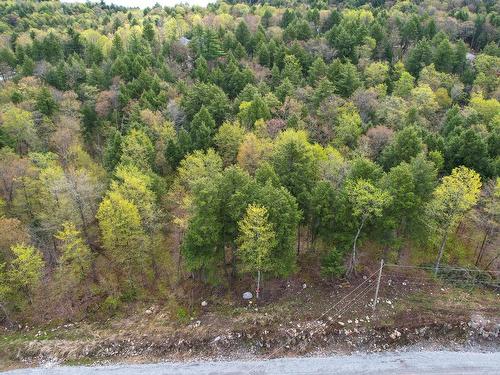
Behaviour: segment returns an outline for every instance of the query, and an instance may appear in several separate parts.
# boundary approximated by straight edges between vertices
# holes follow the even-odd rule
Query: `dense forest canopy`
[[[187,280],[232,288],[238,276],[253,275],[283,278],[306,271],[300,266],[306,258],[325,277],[351,276],[361,269],[360,256],[370,254],[363,262],[389,261],[434,262],[491,268],[499,220],[500,122],[500,3],[491,0],[355,1],[278,1],[220,1],[205,8],[184,6],[129,9],[113,5],[18,1],[0,2],[0,319],[66,319],[92,313],[109,315],[128,302],[152,298],[175,298],[174,288]],[[465,243],[456,227],[463,226],[480,245]]]

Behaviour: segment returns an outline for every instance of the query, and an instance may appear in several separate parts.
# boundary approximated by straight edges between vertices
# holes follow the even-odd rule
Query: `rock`
[[[474,332],[470,332],[471,334],[475,333],[485,338],[498,338],[500,334],[500,321],[497,317],[492,321],[478,314],[474,314],[471,318],[471,320],[468,324],[469,328],[470,326]]]
[[[401,335],[401,334],[396,328],[392,334],[391,332],[390,338],[394,340],[395,339],[399,338]]]
[[[153,311],[150,309],[148,309],[144,312],[148,315],[152,314]]]
[[[207,300],[206,302],[205,300],[201,302],[201,306],[204,307],[206,307],[208,305]]]
[[[253,294],[252,293],[247,291],[248,292],[244,292],[242,297],[243,297],[244,300],[249,300],[253,298]]]
[[[304,288],[302,289],[306,289],[307,288],[307,284],[305,282],[302,287]]]

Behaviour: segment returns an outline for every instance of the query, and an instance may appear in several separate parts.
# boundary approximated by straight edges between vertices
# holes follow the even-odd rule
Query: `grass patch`
[[[93,359],[87,358],[81,358],[77,359],[68,359],[62,362],[62,365],[67,366],[91,366],[95,364],[95,362]]]

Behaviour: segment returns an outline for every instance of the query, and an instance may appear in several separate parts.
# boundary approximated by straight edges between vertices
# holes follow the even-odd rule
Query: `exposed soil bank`
[[[18,345],[15,352],[10,353],[9,360],[25,366],[35,366],[45,363],[69,363],[152,362],[163,360],[224,359],[240,359],[271,358],[287,356],[329,355],[333,353],[376,352],[391,350],[422,349],[429,350],[442,349],[499,351],[499,319],[486,318],[476,314],[468,321],[440,322],[424,325],[407,323],[397,326],[385,326],[372,322],[354,322],[349,319],[349,323],[341,321],[329,322],[328,319],[298,323],[295,327],[283,327],[276,329],[256,324],[241,330],[234,330],[230,328],[217,332],[204,328],[199,322],[194,322],[183,329],[170,335],[151,332],[140,334],[117,333],[108,337],[76,337],[65,339],[31,340]],[[80,331],[77,327],[60,328],[74,335]]]
[[[317,285],[287,284],[282,294],[272,300],[252,303],[214,298],[205,303],[197,302],[197,306],[204,306],[182,321],[175,317],[167,306],[138,306],[125,317],[119,317],[100,323],[81,322],[41,328],[25,328],[16,332],[6,332],[0,339],[0,368],[31,367],[46,363],[79,364],[127,362],[136,363],[209,359],[263,359],[280,357],[343,354],[358,352],[376,352],[396,350],[475,350],[498,351],[500,347],[500,302],[496,292],[481,290],[471,292],[442,285],[420,286],[392,278],[383,289],[376,313],[372,314],[370,293],[344,308],[328,309],[353,289],[356,285]]]

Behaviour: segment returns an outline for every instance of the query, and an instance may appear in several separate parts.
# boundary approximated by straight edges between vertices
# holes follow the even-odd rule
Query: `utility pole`
[[[384,266],[384,260],[382,259],[380,263],[380,266],[378,275],[376,288],[375,295],[373,303],[373,311],[375,311],[377,303],[378,296],[381,278],[383,266]]]

